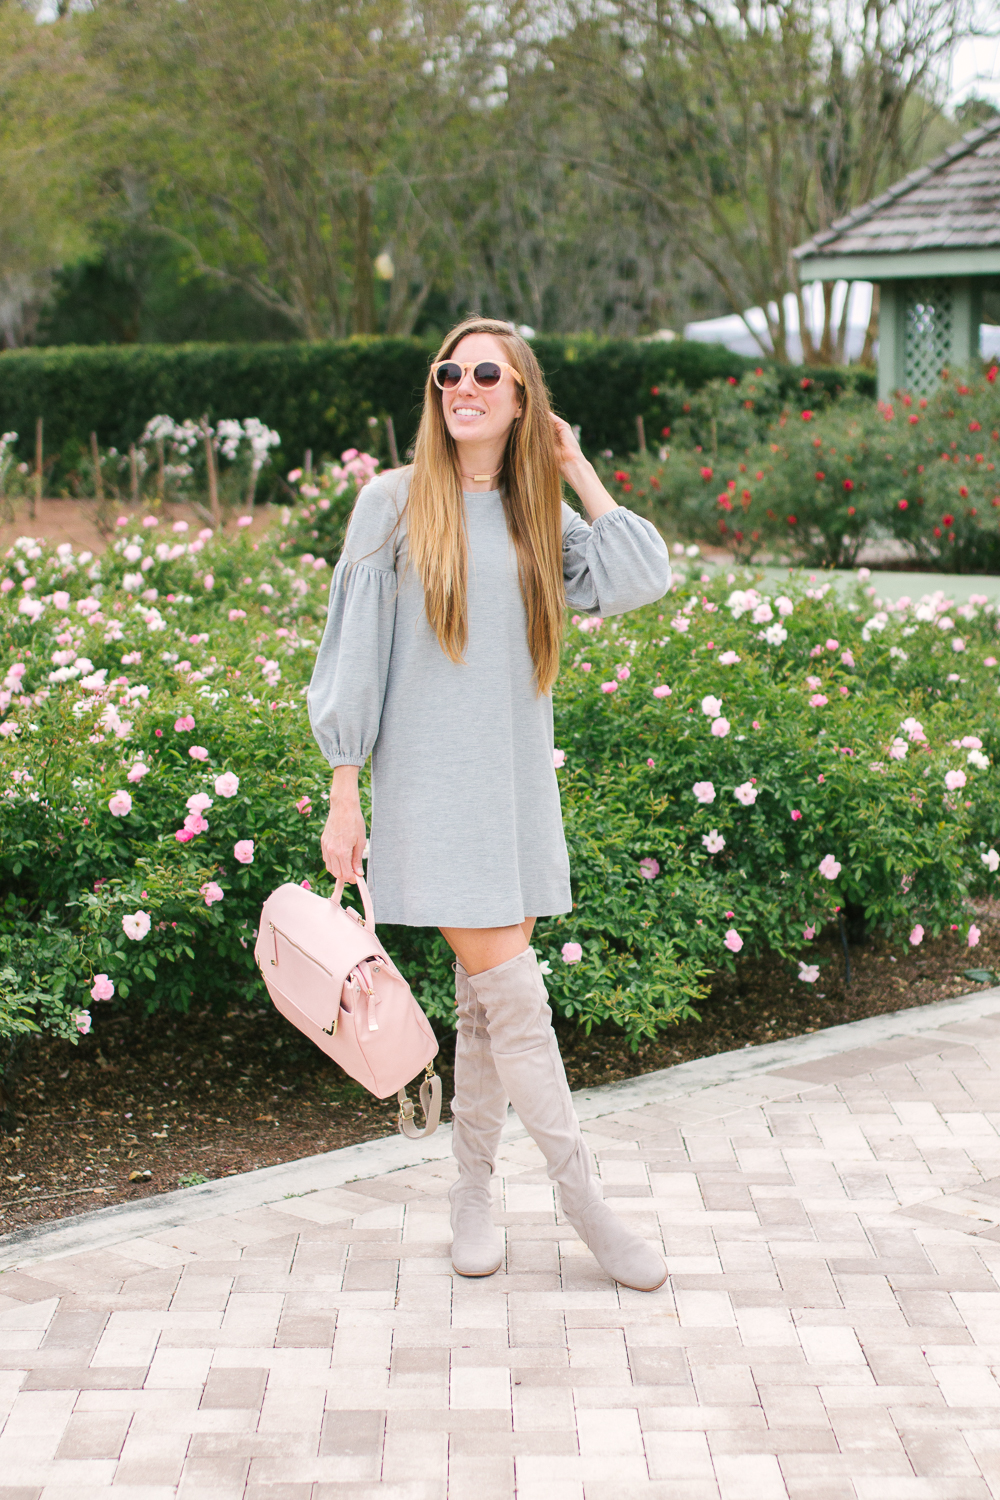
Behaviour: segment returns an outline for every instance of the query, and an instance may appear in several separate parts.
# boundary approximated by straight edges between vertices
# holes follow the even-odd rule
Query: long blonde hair
[[[527,617],[527,636],[539,694],[549,692],[558,672],[565,600],[562,563],[561,488],[549,396],[539,364],[529,345],[505,323],[481,318],[464,321],[447,335],[435,358],[446,360],[466,335],[486,332],[499,340],[507,360],[522,376],[521,415],[514,420],[503,458],[499,485],[508,529],[515,548],[521,590]],[[408,548],[423,585],[426,615],[442,648],[453,662],[462,662],[468,642],[467,582],[468,552],[464,502],[456,446],[446,426],[438,388],[429,373],[417,437],[407,505]]]

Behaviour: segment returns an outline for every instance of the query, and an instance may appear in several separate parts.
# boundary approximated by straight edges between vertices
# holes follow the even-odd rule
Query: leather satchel
[[[276,1009],[377,1099],[397,1093],[400,1131],[413,1139],[432,1134],[438,1125],[441,1107],[441,1083],[432,1066],[439,1047],[428,1020],[376,934],[372,901],[364,878],[357,876],[365,917],[341,903],[344,882],[338,879],[333,897],[325,897],[290,882],[271,893],[262,909],[254,957]],[[425,1128],[417,1127],[405,1086],[422,1068],[426,1074],[418,1091],[425,1118]]]

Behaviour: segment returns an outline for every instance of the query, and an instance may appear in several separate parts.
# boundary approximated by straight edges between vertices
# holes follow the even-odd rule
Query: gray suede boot
[[[643,1291],[656,1290],[667,1279],[667,1268],[659,1252],[628,1229],[606,1205],[577,1119],[552,1024],[547,994],[532,948],[512,959],[468,978],[469,987],[486,1013],[493,1062],[518,1116],[544,1154],[550,1178],[558,1183],[564,1215],[607,1273],[624,1286]]]
[[[491,1181],[500,1135],[507,1116],[508,1098],[492,1060],[485,1015],[469,987],[468,975],[460,963],[455,964],[458,1018],[455,1060],[455,1094],[452,1104],[453,1128],[453,1151],[461,1173],[450,1189],[453,1269],[463,1276],[480,1277],[494,1274],[504,1261],[503,1239],[491,1220]]]

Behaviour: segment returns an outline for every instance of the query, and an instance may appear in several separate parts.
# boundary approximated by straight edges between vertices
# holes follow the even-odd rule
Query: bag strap
[[[398,1126],[400,1132],[412,1139],[424,1138],[434,1133],[439,1123],[442,1104],[442,1080],[434,1073],[433,1064],[428,1064],[425,1071],[426,1075],[419,1089],[419,1100],[425,1119],[425,1125],[422,1129],[414,1123],[414,1104],[408,1097],[405,1088],[401,1088],[396,1095],[399,1105]]]
[[[373,905],[369,890],[363,876],[359,873],[355,878],[361,894],[365,918],[365,925],[372,935],[375,936],[375,922]],[[330,902],[335,906],[340,905],[345,882],[341,879],[337,879],[335,889]]]

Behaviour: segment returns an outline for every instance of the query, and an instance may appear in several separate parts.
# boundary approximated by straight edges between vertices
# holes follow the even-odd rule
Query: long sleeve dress
[[[570,877],[553,756],[552,696],[537,694],[515,552],[509,537],[500,492],[465,493],[468,534],[468,645],[464,662],[455,664],[442,650],[425,616],[422,584],[415,566],[408,567],[405,507],[409,469],[378,476],[360,494],[331,587],[328,618],[307,697],[311,724],[321,751],[331,765],[363,765],[372,755],[372,808],[368,876],[378,923],[473,928],[504,926],[571,910]],[[562,523],[566,603],[584,613],[612,615],[658,600],[669,587],[668,549],[651,524],[621,507],[588,524],[564,503]]]

